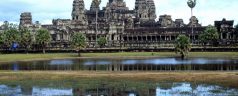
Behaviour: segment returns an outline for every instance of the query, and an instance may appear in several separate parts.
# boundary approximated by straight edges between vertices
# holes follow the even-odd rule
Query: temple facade
[[[52,41],[49,47],[65,48],[69,47],[70,36],[75,32],[80,32],[85,34],[87,38],[87,48],[93,48],[97,47],[96,38],[102,37],[106,37],[108,41],[106,45],[107,48],[150,48],[169,47],[173,47],[174,42],[176,38],[179,34],[184,34],[190,37],[194,47],[199,45],[198,35],[205,30],[206,26],[202,26],[199,22],[198,18],[194,16],[191,17],[188,24],[184,24],[183,19],[175,19],[175,22],[170,15],[160,15],[158,21],[154,20],[157,18],[156,13],[156,8],[153,0],[135,0],[135,7],[133,10],[129,10],[124,0],[109,0],[106,6],[101,9],[92,2],[89,10],[86,10],[85,7],[84,0],[74,0],[73,2],[72,15],[71,13],[72,19],[56,19],[52,20],[52,24],[48,25],[41,25],[38,21],[32,24],[32,17],[31,13],[27,12],[21,14],[20,19],[20,23],[19,27],[22,28],[27,27],[34,32],[40,28],[44,28],[50,31],[52,37]],[[225,20],[219,21],[215,21],[215,26],[219,29],[221,44],[225,44],[236,43],[236,35],[234,31],[233,25],[234,21],[229,21]],[[96,12],[98,12],[98,18],[96,23]],[[98,29],[96,32],[96,25],[97,24]]]

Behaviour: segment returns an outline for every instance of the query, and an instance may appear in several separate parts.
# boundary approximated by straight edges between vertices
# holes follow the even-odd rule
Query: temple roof
[[[222,25],[225,24],[231,26],[233,26],[234,22],[234,20],[228,20],[224,19],[221,21],[215,21],[215,26],[217,26],[217,27]]]

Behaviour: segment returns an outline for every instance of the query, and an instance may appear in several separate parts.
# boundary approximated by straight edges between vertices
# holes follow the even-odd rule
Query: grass
[[[57,59],[74,58],[79,58],[77,53],[58,53],[56,54],[0,54],[0,62],[4,62],[21,61],[39,60],[52,59]],[[82,53],[82,57],[80,58],[112,58],[119,57],[123,58],[132,57],[179,57],[179,55],[178,55],[173,52],[120,52],[116,53]],[[192,58],[196,57],[213,58],[222,58],[237,59],[238,57],[238,52],[191,52],[188,56]]]
[[[35,84],[43,85],[45,84],[49,84],[49,82],[52,82],[57,83],[52,85],[58,85],[56,84],[63,85],[84,86],[86,87],[90,85],[90,86],[94,86],[98,84],[102,83],[117,84],[115,85],[120,86],[124,85],[120,83],[112,83],[115,82],[120,82],[124,83],[127,82],[128,86],[134,86],[139,87],[144,84],[145,85],[149,83],[164,82],[189,82],[197,84],[214,84],[226,87],[234,88],[238,88],[238,76],[236,75],[238,72],[221,72],[199,71],[194,71],[162,72],[120,72],[90,71],[22,71],[18,72],[6,71],[0,71],[0,82],[6,84],[10,83],[11,84],[30,84],[28,85]],[[141,86],[143,87],[147,87],[148,86]],[[151,86],[155,84],[150,84]]]
[[[77,54],[63,53],[60,53],[56,54],[0,54],[0,62],[5,62],[18,61],[22,61],[37,60],[51,59],[55,59],[68,58],[73,58],[77,57]]]

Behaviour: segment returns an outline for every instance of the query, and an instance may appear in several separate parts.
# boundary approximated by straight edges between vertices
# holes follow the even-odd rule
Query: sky
[[[1,25],[3,21],[8,21],[13,23],[17,23],[19,22],[20,14],[23,12],[31,12],[33,17],[33,22],[36,21],[40,21],[41,24],[51,24],[52,19],[70,19],[71,17],[72,6],[73,0],[0,0],[0,23]],[[238,0],[197,0],[197,4],[194,10],[193,14],[198,18],[199,22],[200,23],[204,26],[209,25],[209,24],[214,25],[214,21],[217,20],[223,20],[221,19],[225,18],[228,20],[235,20],[235,24],[238,24]],[[178,19],[183,19],[186,24],[188,23],[191,16],[190,8],[187,5],[187,0],[154,0],[156,8],[157,20],[160,14],[161,15],[165,15],[163,14],[171,15],[173,20]],[[129,8],[130,9],[134,9],[135,1],[136,0],[124,0]],[[90,8],[91,2],[93,0],[84,0],[85,4],[85,8],[88,9]],[[106,3],[110,0],[102,0],[102,2],[101,7],[106,5]]]

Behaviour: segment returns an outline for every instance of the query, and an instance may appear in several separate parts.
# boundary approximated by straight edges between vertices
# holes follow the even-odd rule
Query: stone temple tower
[[[155,20],[156,18],[156,12],[155,5],[153,0],[136,0],[135,3],[135,14],[138,19],[139,17],[139,21],[142,22],[144,22],[152,20]]]
[[[31,26],[32,24],[32,16],[30,12],[25,12],[21,14],[20,17],[20,28],[27,27]]]
[[[149,9],[148,7],[149,17],[150,20],[155,20],[157,16],[156,15],[156,9],[155,5],[154,0],[147,0],[147,2]]]
[[[85,14],[85,8],[84,1],[82,0],[74,0],[73,2],[72,17],[72,25],[74,25],[74,27],[78,27],[77,28],[84,25],[87,25],[87,20]]]
[[[90,11],[94,11],[99,10],[101,9],[97,6],[96,6],[94,2],[92,2],[90,7]]]
[[[85,8],[83,7],[85,7],[84,2],[83,0],[74,0],[73,3],[72,17],[72,20],[80,20],[84,18],[85,16],[84,17],[84,12]]]
[[[148,19],[148,15],[147,4],[146,0],[136,0],[135,3],[135,11],[136,17],[140,19],[140,21],[144,21]]]

